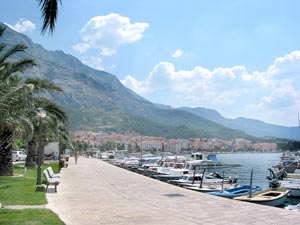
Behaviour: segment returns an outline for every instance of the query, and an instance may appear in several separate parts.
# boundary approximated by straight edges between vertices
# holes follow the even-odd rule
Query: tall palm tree
[[[43,33],[44,35],[48,28],[51,35],[54,31],[58,13],[58,0],[37,0],[39,3],[40,8],[42,12],[43,20],[42,31],[42,35]],[[61,0],[59,0],[60,4],[62,4]]]
[[[0,124],[0,175],[12,175],[13,171],[12,158],[12,146],[13,136],[22,126],[23,130],[32,128],[30,121],[25,118],[21,113],[19,113],[21,105],[23,105],[26,99],[25,95],[20,94],[26,91],[27,87],[20,85],[20,78],[14,74],[17,72],[22,72],[26,69],[31,67],[35,65],[33,60],[27,59],[23,59],[16,62],[8,62],[8,58],[14,54],[20,52],[24,51],[26,47],[22,45],[16,45],[12,48],[7,50],[7,51],[0,55]],[[4,44],[0,44],[0,53],[2,53],[6,46]],[[5,28],[0,27],[0,38],[3,34]]]
[[[34,99],[34,108],[35,108],[32,112],[32,120],[35,128],[34,131],[33,136],[29,143],[28,152],[26,162],[26,167],[34,167],[36,163],[35,159],[37,155],[39,136],[38,131],[39,125],[40,127],[42,122],[43,124],[42,149],[43,150],[45,145],[49,143],[54,141],[58,141],[68,135],[67,128],[67,115],[58,105],[46,98],[40,96]],[[44,111],[46,116],[42,121],[38,119],[36,112],[40,110]],[[66,130],[66,133],[61,133],[62,129]]]
[[[27,69],[35,65],[34,61],[30,59],[23,59],[12,62],[8,59],[13,55],[19,52],[23,52],[26,48],[26,46],[20,45],[15,46],[2,53],[6,46],[0,43],[0,122],[0,175],[13,175],[12,152],[12,147],[13,139],[16,135],[24,133],[32,137],[34,133],[34,119],[33,115],[36,115],[37,110],[39,110],[38,106],[41,104],[40,97],[37,95],[49,91],[61,91],[61,89],[48,80],[35,78],[22,79],[19,75]],[[61,111],[52,114],[62,118],[66,118],[64,113]],[[0,38],[6,28],[0,27]]]

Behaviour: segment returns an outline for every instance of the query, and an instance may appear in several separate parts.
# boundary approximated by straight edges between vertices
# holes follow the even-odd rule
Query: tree
[[[45,34],[48,28],[51,35],[54,31],[58,13],[58,0],[37,0],[39,3],[40,8],[42,12],[43,21],[42,30],[42,34]],[[60,4],[62,4],[61,0],[59,0]]]
[[[35,65],[34,61],[31,59],[23,59],[12,61],[8,59],[16,53],[23,52],[27,47],[23,45],[17,45],[7,50],[5,45],[0,43],[0,175],[13,175],[12,150],[13,146],[12,146],[14,138],[17,136],[26,135],[30,140],[33,136],[35,128],[34,122],[37,111],[40,110],[41,100],[39,94],[43,93],[46,91],[61,91],[61,89],[48,80],[35,78],[22,79],[19,75],[23,73],[27,69]],[[1,27],[0,26],[0,39],[6,28]]]
[[[51,142],[58,141],[58,142],[62,141],[67,142],[68,137],[68,132],[66,128],[67,124],[67,115],[58,105],[46,98],[40,96],[35,98],[32,106],[34,109],[31,116],[34,127],[34,132],[32,138],[29,143],[27,159],[26,160],[26,167],[34,167],[36,163],[35,159],[37,155],[38,150],[39,132],[39,128],[43,123],[43,134],[41,138],[42,142],[42,151],[46,145]],[[42,121],[38,118],[36,112],[40,110],[44,111],[46,116]]]

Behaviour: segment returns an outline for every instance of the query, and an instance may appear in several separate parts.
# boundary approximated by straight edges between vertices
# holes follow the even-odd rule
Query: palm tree
[[[26,162],[26,167],[34,167],[36,162],[35,158],[37,155],[39,136],[38,132],[41,121],[43,124],[42,149],[43,150],[46,145],[51,142],[55,141],[59,141],[64,139],[68,139],[67,122],[67,116],[65,112],[56,104],[48,99],[43,97],[38,97],[34,99],[34,108],[35,108],[32,112],[32,120],[35,128],[33,136],[29,143]],[[46,116],[42,121],[38,119],[37,112],[41,110],[44,111]],[[64,130],[64,132],[61,131]]]
[[[49,27],[49,32],[51,35],[54,31],[58,13],[58,0],[37,0],[39,3],[40,8],[42,12],[43,19],[42,34],[46,34],[45,33]],[[62,4],[61,0],[59,0],[60,4]]]
[[[12,146],[13,136],[21,127],[25,130],[31,127],[30,121],[29,121],[19,113],[21,105],[23,105],[25,101],[25,95],[21,95],[22,92],[26,90],[26,87],[20,85],[20,78],[14,74],[17,72],[22,72],[26,69],[35,65],[33,60],[27,59],[23,59],[16,62],[8,62],[7,59],[15,53],[24,51],[26,47],[22,45],[15,45],[14,47],[6,51],[5,53],[0,55],[0,124],[0,175],[12,175],[13,171],[12,156]],[[0,43],[0,53],[4,50],[6,46]],[[0,27],[0,38],[6,28]]]
[[[35,78],[23,79],[17,75],[36,64],[32,59],[23,59],[13,62],[8,60],[11,56],[19,52],[23,52],[27,47],[23,45],[17,45],[1,54],[6,46],[0,43],[0,175],[13,175],[12,148],[13,139],[16,135],[25,134],[30,137],[34,135],[35,116],[40,107],[38,106],[47,106],[47,105],[42,105],[41,97],[37,95],[43,93],[46,91],[62,91],[61,89],[48,80]],[[57,116],[66,120],[66,116],[62,110],[57,110],[57,112],[52,110],[50,114],[53,118]],[[6,28],[0,27],[0,38]],[[48,106],[51,105],[49,101]]]

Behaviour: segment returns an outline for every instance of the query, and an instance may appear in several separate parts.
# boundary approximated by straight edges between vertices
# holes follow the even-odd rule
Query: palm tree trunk
[[[13,140],[13,133],[10,131],[6,129],[5,129],[1,131],[0,136],[0,176],[12,176],[13,174],[13,163],[12,152],[13,148],[12,144]]]
[[[66,145],[64,143],[60,142],[59,143],[59,170],[64,167],[64,163],[63,159],[64,160],[62,156],[64,153],[65,148],[66,150]]]
[[[31,140],[28,144],[28,151],[27,155],[26,162],[25,166],[28,168],[31,168],[36,167],[37,160],[36,162],[37,156],[37,146],[35,142]]]

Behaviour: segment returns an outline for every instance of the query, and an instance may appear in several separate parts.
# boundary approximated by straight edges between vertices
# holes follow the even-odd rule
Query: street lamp
[[[39,119],[39,125],[38,142],[38,160],[37,177],[37,185],[41,185],[42,183],[41,177],[41,173],[42,155],[42,119],[46,117],[46,112],[41,109],[38,110],[37,115]]]

